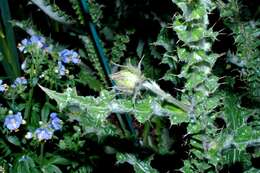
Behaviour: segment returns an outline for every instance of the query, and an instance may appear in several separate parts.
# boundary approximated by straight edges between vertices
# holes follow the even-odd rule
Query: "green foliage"
[[[15,38],[13,29],[10,23],[11,18],[9,8],[8,1],[4,0],[0,2],[0,10],[1,14],[0,19],[0,61],[3,67],[3,68],[8,76],[13,79],[19,76],[20,74],[19,60],[18,58],[16,46]]]
[[[65,13],[66,12],[61,11],[59,7],[58,6],[54,4],[49,4],[51,3],[47,0],[31,0],[31,2],[38,6],[41,10],[51,18],[56,21],[65,24],[71,24],[75,23],[75,21],[71,19],[72,18]]]
[[[79,83],[85,84],[83,85],[88,85],[89,87],[90,88],[94,90],[95,91],[101,91],[103,87],[103,85],[101,81],[97,79],[95,75],[94,76],[93,72],[86,68],[83,68],[83,66],[79,74],[78,75],[78,79],[75,80]]]
[[[31,20],[30,22],[29,18],[28,20],[21,21],[13,20],[11,22],[14,27],[17,27],[23,30],[29,35],[31,36],[36,35],[41,35],[41,34],[33,24]]]
[[[107,120],[108,115],[111,111],[108,104],[112,100],[115,95],[106,91],[101,92],[99,99],[91,96],[85,97],[78,96],[75,89],[68,88],[65,93],[61,94],[50,90],[46,88],[41,87],[49,96],[57,102],[61,111],[68,106],[69,112],[69,118],[72,120],[78,120],[80,124],[84,129],[84,133],[93,133],[99,136],[114,135],[118,134],[117,129],[111,124]],[[79,109],[78,115],[73,107],[76,107],[76,109]]]
[[[129,42],[130,41],[129,37],[132,33],[133,35],[133,31],[130,31],[125,34],[118,34],[115,36],[113,46],[111,52],[111,56],[110,54],[112,62],[117,63],[119,63],[121,58],[123,58],[125,54],[125,52],[127,49],[127,45]]]
[[[93,23],[94,23],[99,27],[101,27],[102,23],[101,25],[101,19],[104,17],[103,14],[102,8],[103,6],[95,1],[91,1],[91,3],[89,3],[89,12],[92,18]]]
[[[94,44],[93,43],[89,37],[87,36],[79,36],[79,37],[83,43],[85,47],[85,49],[87,56],[87,60],[91,62],[97,72],[97,74],[102,82],[103,82],[104,85],[107,85],[106,77],[102,67],[98,56],[95,50]]]
[[[84,22],[84,17],[82,12],[81,9],[79,1],[70,0],[71,5],[72,3],[72,8],[73,8],[77,16],[77,18],[80,24],[84,24],[85,20]]]
[[[260,93],[259,90],[259,79],[260,75],[259,70],[259,59],[260,53],[259,49],[260,43],[259,38],[260,34],[260,30],[259,28],[260,24],[260,20],[255,19],[248,19],[240,14],[242,13],[242,6],[238,0],[229,0],[226,4],[219,2],[218,5],[220,12],[221,17],[223,18],[226,25],[232,30],[237,50],[236,52],[229,53],[227,56],[229,62],[236,65],[241,68],[241,75],[248,84],[249,89],[249,93],[255,100],[259,100]]]
[[[116,155],[118,161],[116,162],[118,163],[122,163],[127,162],[132,165],[133,165],[134,169],[136,173],[156,173],[159,171],[157,171],[153,168],[150,166],[150,160],[152,159],[144,160],[144,161],[137,159],[134,155],[130,154],[117,153],[117,157]]]
[[[15,167],[13,169],[12,168],[10,172],[15,172],[19,173],[26,172],[24,173],[36,172],[36,173],[40,171],[36,169],[36,165],[34,161],[30,156],[26,155],[21,155],[23,156],[19,156],[16,161]]]
[[[9,63],[5,68],[7,76],[1,76],[0,93],[0,172],[22,173],[33,172],[59,173],[63,172],[80,173],[98,172],[105,159],[112,168],[106,172],[116,172],[126,165],[131,165],[135,173],[171,172],[180,171],[185,173],[202,172],[229,172],[228,168],[241,163],[241,172],[259,172],[251,160],[259,158],[260,135],[259,120],[259,102],[260,98],[259,67],[259,21],[256,16],[260,13],[246,6],[247,2],[236,0],[221,1],[205,0],[172,0],[168,5],[166,0],[159,3],[151,0],[129,1],[84,1],[92,21],[88,23],[79,1],[68,0],[61,3],[49,0],[30,0],[48,17],[41,20],[24,4],[28,2],[20,1],[14,4],[11,0],[13,21],[9,14],[6,1],[1,1],[0,56],[1,63]],[[118,65],[110,76],[106,62],[101,62],[97,48],[105,47],[105,51],[111,63],[121,64],[127,61],[137,63],[143,58],[138,67]],[[234,49],[222,53],[215,44],[224,43],[222,36],[226,38],[222,31],[231,30],[229,37],[234,39]],[[11,78],[20,76],[18,60],[22,63],[22,76],[28,81],[20,85]],[[173,157],[179,159],[178,165],[171,164],[169,169],[162,166]],[[92,40],[82,25],[89,26],[94,39]],[[19,42],[18,47],[21,53],[16,56],[15,37]],[[16,117],[9,122],[11,117],[18,112],[22,113],[22,119]],[[113,79],[114,90],[109,89],[108,79]],[[24,35],[31,35],[35,40],[23,39]],[[94,24],[101,30],[99,40]],[[220,20],[214,21],[217,15],[215,11],[220,11]],[[125,122],[126,114],[134,119]],[[17,29],[14,36],[10,23]],[[35,131],[46,129],[39,135]],[[216,25],[222,23],[218,32]],[[163,10],[166,3],[170,8]],[[50,37],[40,37],[46,34]],[[55,128],[59,130],[47,131]],[[48,29],[54,27],[55,31]],[[73,53],[67,57],[67,53]]]
[[[192,154],[188,160],[184,162],[183,172],[187,172],[199,170],[207,170],[211,169],[210,164],[219,167],[225,163],[231,164],[237,162],[242,162],[247,161],[249,156],[245,149],[252,139],[256,140],[258,131],[252,131],[252,127],[248,126],[245,122],[251,112],[245,109],[244,112],[236,107],[239,103],[235,100],[239,97],[224,95],[218,89],[218,78],[211,73],[213,67],[219,55],[210,52],[212,41],[215,41],[218,33],[214,33],[210,27],[208,30],[208,19],[207,14],[213,9],[214,4],[209,1],[174,1],[178,7],[182,10],[182,15],[176,15],[173,25],[173,28],[180,40],[177,49],[177,53],[178,61],[185,62],[183,67],[181,73],[176,76],[187,79],[183,91],[182,99],[189,100],[193,107],[193,112],[190,116],[194,119],[188,126],[188,134],[194,134],[195,136],[191,138]],[[224,119],[228,126],[219,133],[216,133],[217,129],[213,122],[215,118],[222,115],[223,109],[225,117]],[[223,103],[224,107],[221,104],[217,105],[224,97],[226,101]],[[232,149],[227,152],[223,152],[227,148],[233,148],[234,145],[236,149]],[[217,112],[215,111],[218,106],[221,110]],[[171,66],[170,61],[164,61]],[[245,163],[245,170],[249,165]],[[245,50],[242,46],[239,50]],[[166,79],[172,79],[167,76]],[[172,56],[176,60],[176,56]],[[206,158],[207,162],[203,162]],[[238,37],[241,37],[240,32]],[[229,160],[232,162],[225,162]],[[228,131],[232,133],[230,135]]]
[[[85,97],[77,95],[76,90],[71,88],[67,88],[66,92],[62,93],[58,93],[43,87],[41,87],[46,94],[57,102],[61,111],[67,107],[71,110],[70,106],[78,107],[79,117],[78,114],[69,114],[71,119],[77,119],[82,117],[87,121],[83,123],[87,123],[90,125],[92,123],[96,124],[96,127],[100,126],[107,122],[106,119],[110,113],[134,113],[135,117],[140,123],[144,123],[150,119],[152,115],[163,116],[169,116],[173,124],[186,121],[187,117],[186,113],[179,109],[173,106],[168,104],[163,107],[161,107],[157,99],[152,97],[148,97],[139,101],[134,106],[131,100],[125,99],[115,99],[115,93],[111,91],[102,90],[99,97],[87,96]]]
[[[225,116],[224,118],[227,123],[227,127],[224,131],[223,129],[223,133],[221,136],[226,139],[221,139],[224,141],[224,145],[222,150],[227,150],[227,155],[226,153],[225,159],[228,163],[241,162],[247,162],[243,165],[245,165],[246,169],[251,167],[251,162],[247,163],[250,158],[249,154],[245,152],[246,147],[256,145],[258,142],[260,133],[259,129],[256,129],[246,122],[249,117],[250,116],[254,114],[254,110],[249,110],[242,108],[238,108],[239,101],[238,101],[236,96],[227,96],[224,105],[224,109]]]

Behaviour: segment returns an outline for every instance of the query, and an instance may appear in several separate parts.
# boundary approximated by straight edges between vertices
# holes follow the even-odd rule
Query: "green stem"
[[[174,105],[180,108],[184,111],[190,113],[192,111],[192,107],[189,105],[187,105],[176,99],[169,94],[162,90],[158,84],[156,82],[152,81],[146,81],[141,85],[145,88],[152,92],[166,101],[173,104]]]
[[[0,3],[0,12],[1,12],[0,16],[1,24],[0,28],[4,28],[3,29],[1,33],[0,44],[0,51],[3,53],[4,57],[3,64],[4,68],[6,71],[7,75],[14,79],[16,77],[20,76],[19,58],[18,57],[16,46],[15,37],[11,23],[10,24],[11,16],[10,14],[8,0],[1,0]]]
[[[32,87],[29,92],[29,98],[26,104],[25,114],[25,118],[24,116],[25,120],[29,121],[28,120],[31,109],[32,105],[32,101],[34,89],[34,87]]]
[[[40,165],[41,167],[43,163],[44,151],[44,143],[41,143],[40,146]]]
[[[126,127],[122,117],[120,116],[122,115],[116,114],[116,116],[119,122],[120,126],[122,129],[125,135],[128,136],[129,133]]]
[[[145,146],[148,146],[149,145],[149,141],[148,137],[149,137],[150,126],[148,122],[147,121],[144,125],[143,139],[144,141],[143,142]]]
[[[10,51],[10,50],[5,39],[6,38],[0,37],[0,50],[2,53],[3,57],[4,57],[2,62],[1,62],[3,67],[5,71],[8,76],[9,77],[14,79],[14,78],[18,76],[16,73],[16,67],[14,67],[14,63],[12,63],[12,57]]]

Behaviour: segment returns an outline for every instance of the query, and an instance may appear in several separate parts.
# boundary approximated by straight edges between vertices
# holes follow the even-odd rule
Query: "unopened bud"
[[[111,79],[115,81],[116,85],[116,89],[123,92],[130,94],[133,94],[135,90],[136,87],[142,83],[145,79],[145,78],[142,74],[140,69],[131,65],[127,65],[129,66],[126,66],[120,71],[111,75]]]

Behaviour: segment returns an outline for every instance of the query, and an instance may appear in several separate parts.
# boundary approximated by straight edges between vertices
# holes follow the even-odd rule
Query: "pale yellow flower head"
[[[140,67],[135,67],[130,64],[126,65],[128,66],[123,66],[121,70],[111,75],[111,79],[116,83],[116,89],[127,94],[132,94],[135,92],[135,88],[142,84],[145,79],[145,78],[142,74]]]

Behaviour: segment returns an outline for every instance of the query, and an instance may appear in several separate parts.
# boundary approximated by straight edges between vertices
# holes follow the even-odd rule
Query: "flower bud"
[[[25,136],[26,139],[31,139],[33,136],[32,132],[27,132]]]
[[[124,92],[128,94],[133,94],[135,90],[135,88],[141,84],[145,79],[145,78],[142,74],[140,69],[131,65],[127,65],[129,66],[126,66],[121,70],[120,71],[115,73],[111,75],[111,79],[115,81],[116,85],[116,89],[120,91]]]

